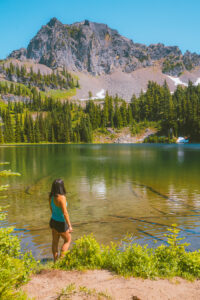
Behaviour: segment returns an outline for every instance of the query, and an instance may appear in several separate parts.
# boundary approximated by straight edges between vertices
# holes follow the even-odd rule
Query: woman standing
[[[57,260],[58,256],[58,244],[61,236],[64,242],[63,245],[61,249],[61,253],[60,257],[63,257],[64,255],[67,251],[69,247],[71,240],[71,236],[72,228],[67,210],[66,192],[63,180],[61,179],[56,179],[52,184],[52,186],[49,198],[49,203],[52,214],[50,222],[50,226],[52,230],[52,251],[54,259],[54,263]]]

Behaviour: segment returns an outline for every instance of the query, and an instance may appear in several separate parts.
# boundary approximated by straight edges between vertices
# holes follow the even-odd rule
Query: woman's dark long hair
[[[57,179],[53,181],[50,194],[50,197],[60,195],[65,195],[66,193],[66,191],[63,180],[61,179]]]

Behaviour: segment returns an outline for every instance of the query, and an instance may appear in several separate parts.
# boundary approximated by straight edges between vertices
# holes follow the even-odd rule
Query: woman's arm
[[[51,201],[51,197],[49,195],[49,204],[51,212],[52,213]]]
[[[68,212],[66,206],[66,200],[65,196],[61,196],[60,198],[61,208],[65,219],[69,227],[69,231],[72,232],[73,228],[72,230],[71,222],[70,221]]]

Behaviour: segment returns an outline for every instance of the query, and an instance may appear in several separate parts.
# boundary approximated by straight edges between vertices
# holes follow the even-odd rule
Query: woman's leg
[[[61,249],[61,253],[60,257],[63,257],[67,251],[70,245],[71,239],[71,233],[70,235],[69,231],[65,231],[67,232],[61,233],[60,234],[64,241],[64,243]]]
[[[52,229],[52,250],[54,261],[55,262],[57,260],[58,256],[58,245],[60,236],[58,232],[54,229]]]

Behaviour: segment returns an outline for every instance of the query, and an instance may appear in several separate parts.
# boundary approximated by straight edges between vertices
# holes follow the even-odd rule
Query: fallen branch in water
[[[133,184],[134,184],[138,186],[144,187],[157,195],[169,201],[180,204],[183,206],[187,207],[191,211],[195,212],[199,212],[199,210],[196,210],[195,207],[191,205],[183,203],[182,201],[176,200],[171,198],[166,195],[163,194],[156,190],[152,187],[144,184],[138,183],[134,181],[133,180]],[[195,209],[192,209],[190,208],[194,208]]]
[[[113,215],[109,215],[110,217],[120,219],[120,222],[134,221],[139,222],[150,224],[158,226],[170,227],[174,227],[172,226],[156,222],[152,222],[147,220],[143,220],[146,218],[155,218],[155,216],[147,217],[135,218],[127,216],[121,216]],[[119,220],[115,221],[115,220],[108,219],[106,220],[96,220],[85,222],[78,222],[72,223],[73,228],[74,227],[78,227],[91,224],[102,224],[119,223]],[[50,226],[46,226],[41,228],[23,229],[18,228],[20,229],[15,228],[15,231],[25,231],[29,232],[35,231],[50,230]],[[177,227],[179,230],[194,234],[199,234],[199,233],[192,230],[187,229],[183,229],[179,227]],[[183,217],[200,216],[200,215],[187,215],[183,216],[184,215],[178,217]],[[162,217],[163,219],[163,216],[159,216]],[[170,217],[175,217],[173,216],[172,216]]]
[[[152,206],[150,207],[162,214],[166,216],[167,214],[167,213],[160,210]]]
[[[167,241],[166,241],[163,239],[157,237],[147,232],[137,228],[137,232],[138,231],[150,237],[155,239],[156,240],[161,241],[168,245]]]
[[[149,224],[159,226],[169,227],[173,228],[173,226],[172,225],[168,225],[160,223],[154,222],[149,221],[137,218],[124,216],[116,216],[110,215],[113,217],[119,218],[123,218],[128,220],[132,220],[135,221]],[[194,234],[199,234],[199,233],[192,230],[187,229],[183,229],[177,226],[177,227],[179,230]]]
[[[79,227],[84,225],[95,224],[102,224],[115,223],[119,223],[119,221],[109,220],[111,221],[105,220],[95,220],[93,221],[84,222],[72,223],[73,228],[74,227]],[[37,228],[30,229],[16,228],[13,230],[18,231],[28,231],[26,232],[32,231],[30,232],[34,231],[49,230],[50,230],[50,227],[49,227],[45,226],[47,227]],[[122,220],[121,222],[126,222],[126,220]]]

